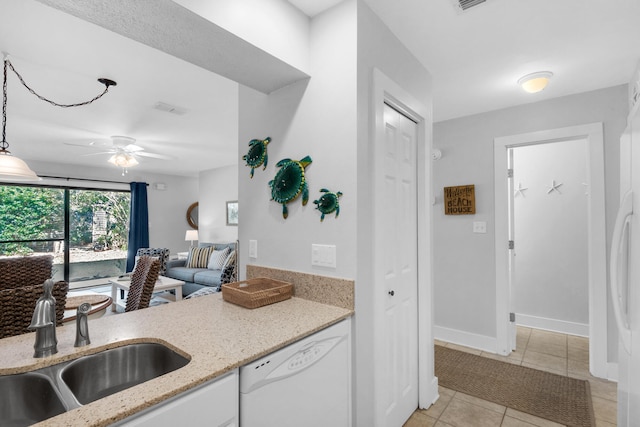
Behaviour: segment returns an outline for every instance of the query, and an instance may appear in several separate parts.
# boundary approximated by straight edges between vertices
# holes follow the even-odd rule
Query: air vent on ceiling
[[[172,114],[181,115],[185,114],[188,111],[184,108],[183,108],[172,105],[162,102],[158,101],[154,106],[154,109],[170,113]]]
[[[487,0],[453,0],[456,7],[460,10],[465,11],[468,9],[478,5],[485,2]]]

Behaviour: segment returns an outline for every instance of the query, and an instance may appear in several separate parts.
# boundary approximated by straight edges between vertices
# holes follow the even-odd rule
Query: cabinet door
[[[237,427],[239,411],[239,386],[238,373],[237,369],[223,377],[207,383],[192,390],[181,394],[172,399],[161,403],[139,414],[135,415],[115,424],[116,426],[137,427],[173,427],[187,424],[191,427]]]

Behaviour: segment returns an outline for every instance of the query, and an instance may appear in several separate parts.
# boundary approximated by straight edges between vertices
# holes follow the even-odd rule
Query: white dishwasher
[[[245,427],[329,427],[347,427],[351,425],[351,341],[350,336],[351,326],[350,319],[346,319],[254,362],[240,368],[240,426]]]

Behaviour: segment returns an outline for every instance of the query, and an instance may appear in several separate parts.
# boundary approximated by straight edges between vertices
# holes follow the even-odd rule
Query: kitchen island
[[[25,372],[56,364],[107,349],[138,342],[155,342],[163,344],[191,360],[185,367],[36,424],[38,426],[105,426],[128,417],[257,359],[352,315],[352,310],[294,297],[285,301],[251,310],[225,302],[219,293],[127,313],[95,319],[89,322],[90,346],[74,348],[76,324],[68,324],[57,329],[58,353],[51,357],[40,359],[33,358],[34,333],[0,339],[0,375]]]

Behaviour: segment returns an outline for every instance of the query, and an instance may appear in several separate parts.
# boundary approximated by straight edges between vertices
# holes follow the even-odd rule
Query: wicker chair
[[[44,292],[43,283],[52,277],[53,256],[49,255],[41,256],[36,256],[0,258],[0,338],[23,334],[31,332],[28,328],[31,322],[35,306],[38,299]],[[57,325],[62,325],[68,289],[68,283],[61,281],[54,283],[53,295],[56,300],[56,319]]]
[[[148,256],[141,256],[136,264],[135,268],[131,276],[131,281],[125,307],[125,312],[146,308],[149,306],[151,298],[159,273],[161,263],[158,259]]]

